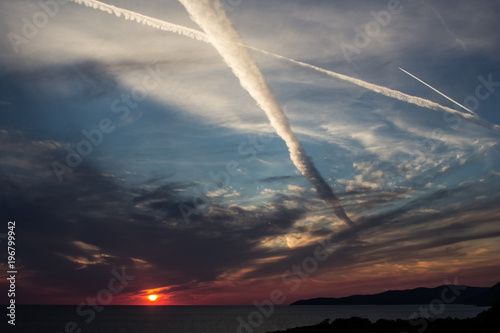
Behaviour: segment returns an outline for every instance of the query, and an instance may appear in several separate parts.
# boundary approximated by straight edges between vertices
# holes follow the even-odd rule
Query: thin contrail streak
[[[469,51],[468,50],[465,44],[456,34],[451,31],[448,25],[442,16],[437,10],[437,9],[425,1],[421,1],[421,3],[430,8],[439,19],[449,34],[454,38],[456,42],[460,44],[465,51]]]
[[[122,16],[127,20],[131,20],[144,25],[157,29],[171,32],[204,42],[209,43],[208,37],[205,33],[179,25],[171,23],[151,17],[132,11],[118,7],[94,0],[70,0],[78,4],[82,4],[86,6],[106,12],[110,14],[114,14],[118,17]]]
[[[283,111],[266,81],[262,73],[251,56],[248,50],[243,44],[239,35],[228,18],[222,6],[218,0],[179,0],[190,14],[192,20],[198,24],[206,33],[212,44],[239,80],[242,87],[247,91],[257,104],[266,114],[271,125],[286,144],[290,154],[290,158],[295,166],[315,188],[320,198],[331,207],[336,216],[350,226],[355,225],[346,214],[338,199],[331,188],[321,175],[303,148],[292,129]]]
[[[457,102],[439,91],[433,87],[417,77],[413,75],[407,71],[399,67],[400,70],[417,80],[433,90],[449,100],[461,107],[472,114],[476,115],[474,112]]]
[[[388,97],[433,110],[451,113],[463,119],[497,132],[500,132],[500,126],[489,123],[479,118],[474,114],[464,113],[428,100],[418,97],[406,94],[399,91],[374,84],[315,66],[310,64],[295,60],[250,46],[244,45],[249,49],[308,68],[325,74],[342,81],[348,82]],[[210,43],[207,35],[200,31],[171,23],[121,8],[103,3],[96,0],[70,0],[78,4],[84,4],[85,6],[104,11],[110,14],[114,14],[118,17],[122,16],[128,20],[132,20],[145,25],[158,29],[168,31],[194,39],[208,43]]]
[[[266,51],[255,48],[256,47],[246,46],[249,48],[258,52],[291,62],[306,68],[314,69],[314,70],[328,75],[342,81],[348,82],[388,97],[402,101],[411,104],[437,111],[442,111],[454,114],[464,119],[498,132],[500,131],[500,126],[488,123],[480,119],[474,114],[467,114],[425,99],[403,93],[402,92],[354,78],[306,63],[292,59]]]

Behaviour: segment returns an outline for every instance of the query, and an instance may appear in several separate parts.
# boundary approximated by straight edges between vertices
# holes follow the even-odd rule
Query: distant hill
[[[476,304],[482,306],[491,306],[495,304],[500,303],[500,282],[490,288],[485,292],[481,294],[476,297],[471,297],[466,304]]]
[[[451,286],[445,285],[433,288],[419,288],[403,290],[393,290],[371,295],[356,295],[339,298],[316,298],[304,300],[298,300],[290,305],[391,305],[414,304],[427,304],[436,299],[441,299],[444,297],[452,298],[458,293],[452,304],[474,304],[484,306],[490,306],[500,301],[500,282],[492,287],[473,287],[460,285],[458,286]]]

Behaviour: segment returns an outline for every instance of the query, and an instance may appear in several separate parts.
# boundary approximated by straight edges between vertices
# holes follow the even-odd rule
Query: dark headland
[[[429,304],[436,300],[440,300],[444,297],[448,300],[454,300],[446,303],[451,304],[466,304],[482,306],[492,306],[491,308],[479,314],[474,318],[463,319],[447,318],[417,318],[392,320],[380,319],[373,323],[369,320],[361,317],[341,318],[331,321],[327,319],[317,325],[289,329],[285,331],[277,331],[271,333],[317,333],[321,332],[338,333],[366,333],[370,332],[389,333],[399,333],[403,332],[414,333],[500,333],[500,283],[489,288],[449,285],[440,286],[435,288],[419,288],[408,290],[394,290],[372,295],[357,295],[340,298],[317,298],[306,300],[302,300],[292,303],[292,305],[352,305]]]
[[[316,298],[304,300],[298,300],[290,305],[391,305],[414,304],[428,304],[434,300],[443,298],[451,300],[445,303],[459,304],[466,304],[484,306],[491,306],[500,301],[500,282],[492,287],[475,287],[459,285],[445,285],[433,288],[420,288],[404,290],[393,290],[371,295],[356,295],[339,298]]]

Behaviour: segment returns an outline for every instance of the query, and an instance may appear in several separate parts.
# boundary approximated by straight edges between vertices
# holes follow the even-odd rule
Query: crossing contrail
[[[307,68],[323,73],[341,81],[347,82],[388,97],[436,111],[446,112],[451,113],[463,119],[497,132],[500,132],[500,126],[492,124],[482,120],[474,114],[464,113],[420,97],[413,96],[405,93],[348,76],[328,70],[306,63],[259,49],[251,46],[245,45],[249,49]],[[204,32],[171,23],[111,5],[106,4],[96,0],[71,0],[71,1],[121,17],[158,29],[171,32],[197,40],[210,43],[208,37]]]
[[[106,4],[96,0],[71,0],[77,3],[99,10],[158,29],[171,32],[197,40],[212,44],[223,58],[240,82],[266,114],[272,126],[285,142],[289,150],[291,160],[297,168],[315,187],[319,195],[333,210],[336,215],[348,225],[355,225],[346,214],[339,201],[331,188],[321,176],[291,129],[288,120],[276,100],[260,70],[251,57],[248,51],[250,49],[323,73],[340,80],[359,86],[377,93],[425,108],[452,113],[464,119],[499,132],[500,127],[481,120],[473,114],[466,114],[431,101],[367,82],[302,62],[245,45],[227,17],[223,8],[218,1],[202,0],[192,2],[188,0],[179,0],[186,8],[193,19],[206,33],[146,16],[132,11]]]
[[[213,45],[239,80],[241,85],[251,96],[266,114],[272,126],[280,137],[284,140],[289,151],[291,160],[296,167],[315,188],[319,196],[330,206],[337,217],[350,226],[355,225],[347,215],[333,191],[326,181],[324,180],[292,130],[287,118],[268,85],[262,73],[251,56],[248,50],[243,44],[239,36],[218,0],[179,0],[189,13],[193,21],[197,23],[205,32]]]
[[[378,85],[374,84],[355,78],[328,70],[312,65],[259,49],[249,46],[245,46],[251,49],[259,52],[268,55],[296,64],[303,67],[309,68],[328,75],[341,81],[348,82],[388,97],[429,109],[453,114],[463,119],[497,132],[500,132],[500,126],[492,124],[481,119],[474,114],[464,113],[448,107],[439,104],[426,99],[410,95],[402,92]]]
[[[476,115],[474,112],[457,102],[439,91],[422,80],[408,72],[400,67],[399,68],[400,70],[417,80],[433,90],[449,100],[461,107],[467,111],[474,115]]]

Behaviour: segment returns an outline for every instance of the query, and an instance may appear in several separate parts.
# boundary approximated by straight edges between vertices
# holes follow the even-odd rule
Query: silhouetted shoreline
[[[275,331],[270,333],[340,333],[352,332],[353,333],[366,333],[370,332],[391,333],[497,333],[500,331],[500,303],[497,303],[495,306],[479,314],[474,318],[463,319],[447,318],[418,318],[410,320],[392,320],[380,319],[373,323],[366,318],[354,317],[347,319],[342,318],[331,321],[327,319],[316,325],[292,328],[284,331]]]

